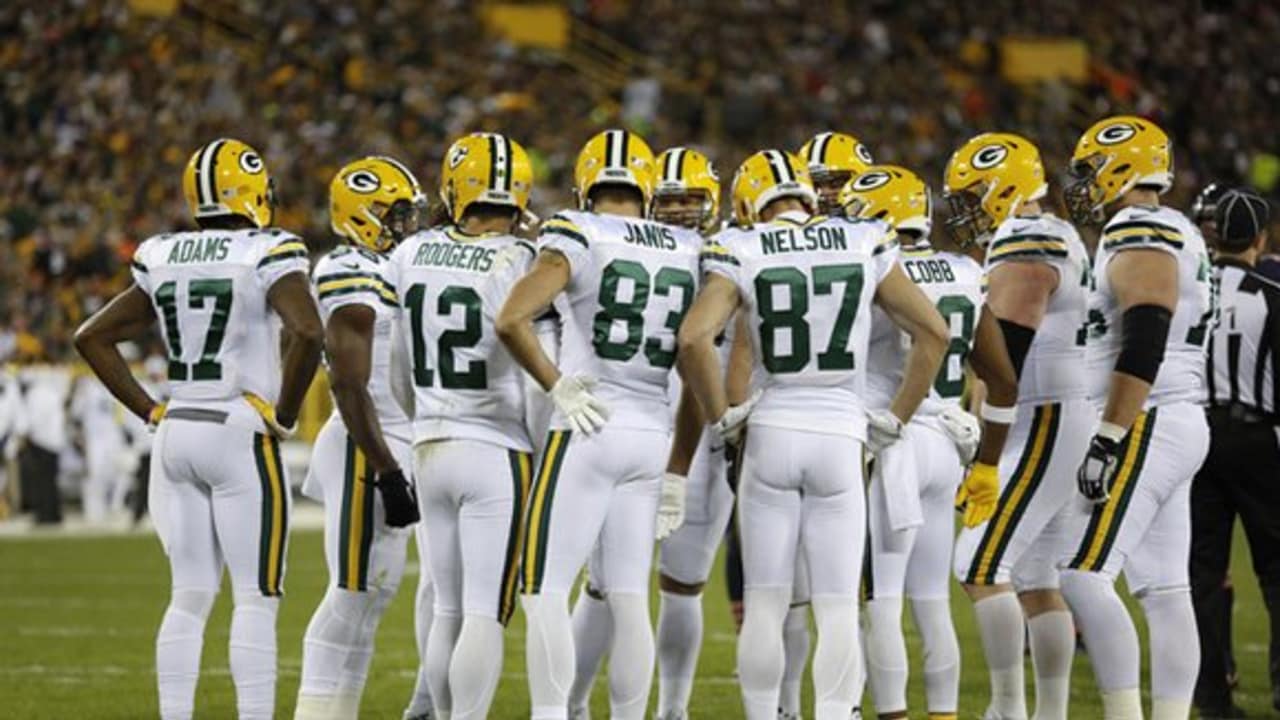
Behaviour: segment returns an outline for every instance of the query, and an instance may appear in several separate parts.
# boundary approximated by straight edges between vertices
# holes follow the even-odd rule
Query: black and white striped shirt
[[[1220,320],[1213,332],[1208,348],[1207,395],[1210,406],[1239,405],[1255,413],[1273,416],[1280,405],[1280,386],[1276,381],[1276,365],[1280,352],[1280,286],[1259,274],[1251,267],[1232,258],[1218,258],[1214,263],[1220,290]]]

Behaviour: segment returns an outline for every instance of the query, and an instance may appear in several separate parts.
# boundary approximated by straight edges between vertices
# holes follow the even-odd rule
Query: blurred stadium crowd
[[[567,5],[572,31],[598,33],[634,53],[629,75],[612,86],[552,49],[518,46],[482,30],[483,2],[386,0],[168,3],[12,0],[0,8],[0,269],[0,359],[69,360],[71,329],[128,279],[124,268],[135,244],[150,234],[188,224],[177,178],[188,155],[200,142],[227,133],[261,148],[278,182],[279,225],[302,233],[317,250],[331,243],[324,192],[334,169],[354,156],[377,152],[407,159],[430,185],[448,139],[469,130],[500,129],[529,147],[537,172],[536,209],[543,213],[567,202],[573,151],[603,125],[624,124],[646,135],[655,148],[687,143],[706,149],[725,175],[749,152],[768,145],[796,148],[816,130],[835,129],[859,135],[879,159],[903,164],[936,178],[952,147],[980,129],[1020,131],[1040,143],[1048,166],[1061,173],[1069,144],[1089,119],[1120,110],[1153,116],[1176,139],[1178,184],[1172,204],[1184,206],[1194,189],[1211,179],[1250,184],[1275,198],[1279,187],[1280,59],[1271,42],[1280,32],[1280,5],[1241,1],[1207,12],[1200,2],[1079,4],[1070,0],[969,4],[944,1],[843,3],[689,0],[578,0]],[[1028,35],[1087,39],[1088,71],[1080,81],[1011,82],[1002,70],[1000,40]],[[148,4],[170,5],[167,15],[139,13]]]

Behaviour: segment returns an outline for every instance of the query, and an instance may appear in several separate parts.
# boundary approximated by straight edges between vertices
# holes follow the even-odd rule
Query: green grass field
[[[152,643],[167,599],[168,573],[158,541],[147,535],[102,538],[42,536],[0,540],[0,696],[4,718],[143,718],[156,716]],[[296,531],[290,549],[287,588],[279,623],[280,673],[277,708],[279,717],[290,717],[299,677],[302,635],[310,615],[323,592],[325,578],[319,531]],[[409,576],[382,624],[362,710],[365,718],[398,718],[411,692],[417,662],[412,633],[412,588],[417,576]],[[691,710],[694,718],[733,718],[742,716],[734,673],[734,635],[718,570],[707,596],[707,633]],[[1242,543],[1235,554],[1237,597],[1235,634],[1242,678],[1237,700],[1254,717],[1270,717],[1266,671],[1267,618]],[[230,604],[225,592],[212,614],[206,636],[202,679],[198,688],[197,718],[234,718],[234,697],[226,660]],[[956,593],[954,608],[964,656],[961,718],[978,718],[986,703],[985,667],[967,602]],[[522,619],[518,613],[507,634],[507,660],[492,718],[519,718],[527,712]],[[1102,717],[1087,658],[1077,657],[1072,693],[1072,718]],[[596,718],[607,718],[607,698],[603,682],[598,682],[592,706]],[[912,717],[923,717],[922,690],[915,676],[911,688]],[[919,643],[909,634],[913,658],[918,659]]]

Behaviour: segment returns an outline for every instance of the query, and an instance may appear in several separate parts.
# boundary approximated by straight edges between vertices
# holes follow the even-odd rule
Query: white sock
[[[461,631],[458,636],[449,670],[449,682],[452,704],[451,720],[483,720],[487,717],[502,670],[504,645],[503,626],[496,620],[488,617],[469,615],[464,618]]]
[[[788,610],[783,627],[783,637],[785,652],[785,663],[779,698],[779,711],[786,717],[800,717],[801,688],[805,669],[808,662],[811,642],[809,623],[809,609],[807,605],[793,605]]]
[[[378,625],[386,609],[398,590],[398,580],[395,585],[373,588],[362,594],[366,596],[364,611],[353,648],[341,675],[338,690],[339,698],[344,702],[354,703],[350,717],[358,716],[360,701],[375,651],[375,643]]]
[[[309,622],[304,639],[302,666],[295,720],[306,720],[339,717],[335,707],[346,667],[360,640],[362,623],[371,599],[368,593],[356,592],[330,586]]]
[[[567,716],[568,693],[573,677],[575,662],[572,631],[565,595],[545,592],[539,595],[522,595],[521,601],[527,620],[526,664],[532,709],[531,720],[565,720]]]
[[[1142,712],[1140,692],[1136,687],[1116,690],[1102,692],[1103,712],[1103,720],[1142,720],[1143,716]]]
[[[205,625],[216,596],[215,592],[196,590],[176,589],[171,592],[171,598],[157,635],[156,644],[156,663],[160,713],[162,720],[190,720],[194,711],[194,693],[198,681]]]
[[[860,650],[857,597],[820,597],[811,599],[818,639],[813,662],[813,673],[815,720],[848,720],[855,703],[855,687],[859,672]]]
[[[703,635],[702,594],[688,595],[662,591],[656,637],[659,682],[658,717],[664,717],[669,714],[680,716],[687,713]]]
[[[593,685],[604,658],[613,640],[613,620],[606,600],[595,597],[588,591],[589,587],[584,585],[572,610],[571,619],[576,662],[574,679],[569,694],[569,708],[582,708],[588,706]]]
[[[1115,590],[1113,580],[1101,574],[1068,569],[1061,572],[1061,588],[1083,636],[1098,687],[1105,696],[1112,691],[1138,690],[1140,651],[1137,635],[1131,617]],[[1125,713],[1127,709],[1117,708],[1117,712]]]
[[[866,603],[867,631],[864,641],[866,648],[866,671],[877,711],[880,715],[905,711],[907,707],[906,690],[908,675],[908,660],[902,628],[902,597],[876,597]]]
[[[927,710],[932,715],[946,716],[957,714],[961,660],[960,652],[951,614],[950,603],[947,598],[930,599],[911,599],[912,614],[922,642],[924,655],[923,672]]]
[[[425,531],[420,524],[415,531],[415,542],[419,556],[419,576],[417,589],[415,594],[414,615],[415,638],[419,661],[418,672],[412,697],[405,714],[409,716],[420,715],[432,710],[433,702],[426,667],[426,661],[430,630],[433,623],[433,618],[435,593],[427,560],[427,547],[425,539]]]
[[[1024,651],[1025,643],[1023,615],[1019,601],[1013,592],[1005,592],[980,599],[973,604],[990,676],[991,698],[989,712],[1008,720],[1024,720],[1027,716],[1024,682]]]
[[[450,691],[451,662],[453,657],[463,620],[458,614],[435,612],[428,642],[426,660],[426,674],[435,711],[442,715],[450,715],[454,706]]]
[[[229,654],[231,672],[236,691],[238,716],[241,720],[271,720],[274,711],[277,668],[276,625],[279,597],[263,597],[256,590],[235,593],[230,633]]]
[[[609,592],[607,601],[613,620],[613,641],[610,649],[609,680],[611,718],[615,720],[643,720],[652,683],[655,655],[654,640],[649,611],[648,593],[629,593]]]
[[[1053,610],[1027,619],[1035,678],[1036,698],[1035,720],[1067,720],[1071,671],[1075,648],[1075,635],[1071,612],[1064,610]]]
[[[737,646],[737,664],[746,720],[776,720],[780,689],[785,663],[785,650],[783,640],[783,623],[788,611],[791,588],[747,588],[744,592],[744,619]]]
[[[1200,650],[1194,612],[1189,588],[1145,592],[1140,599],[1149,627],[1160,629],[1149,634],[1151,661],[1151,693],[1153,701],[1153,720],[1185,719],[1189,711],[1199,670]]]

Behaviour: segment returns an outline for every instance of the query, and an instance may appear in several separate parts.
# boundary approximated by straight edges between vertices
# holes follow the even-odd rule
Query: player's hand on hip
[[[962,511],[962,522],[966,528],[975,527],[990,519],[994,514],[999,496],[998,471],[996,466],[980,462],[974,464],[969,470],[958,491],[955,502],[957,510]]]
[[[655,530],[655,536],[657,540],[663,540],[684,524],[686,509],[686,477],[668,471],[661,479],[660,493]]]
[[[902,435],[904,424],[895,414],[886,409],[875,409],[867,412],[867,448],[872,454],[877,454],[898,440]]]
[[[406,527],[419,521],[420,513],[415,492],[412,486],[399,468],[377,474],[375,483],[383,501],[387,525],[396,528]]]
[[[597,383],[597,379],[584,375],[563,375],[551,389],[549,394],[557,409],[565,416],[572,431],[586,435],[591,435],[601,430],[610,416],[608,409],[591,391]]]
[[[273,405],[254,393],[244,393],[243,397],[258,413],[263,421],[269,433],[280,440],[286,440],[293,437],[297,429],[297,419],[293,418],[287,423],[279,416],[278,409]]]
[[[963,465],[968,465],[972,463],[977,453],[981,437],[981,426],[978,417],[958,406],[950,406],[937,415],[944,433],[954,443]]]
[[[1077,472],[1077,481],[1079,492],[1088,500],[1096,504],[1102,504],[1108,500],[1111,487],[1119,462],[1120,441],[1100,435],[1095,435],[1091,440],[1087,453]]]
[[[719,419],[712,424],[713,429],[727,445],[738,446],[746,427],[746,423],[751,411],[761,396],[761,391],[755,391],[747,400],[740,404],[730,406]]]

